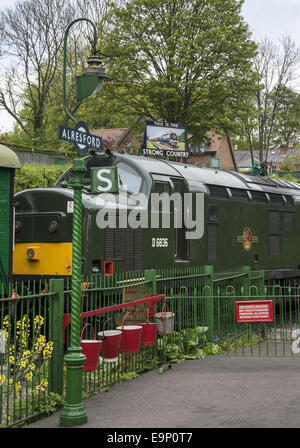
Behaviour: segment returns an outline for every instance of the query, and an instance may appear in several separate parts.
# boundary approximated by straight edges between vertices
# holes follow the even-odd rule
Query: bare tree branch
[[[10,60],[14,60],[19,72],[2,73],[2,78],[5,84],[0,86],[0,106],[6,110],[17,122],[28,135],[36,135],[40,133],[43,126],[47,96],[53,80],[57,67],[63,43],[64,33],[67,25],[74,18],[74,8],[62,0],[29,0],[25,2],[18,2],[15,7],[4,10],[1,14],[1,23],[6,23],[3,32],[3,46]],[[17,101],[12,90],[11,85],[15,85],[15,90],[23,92],[23,102]],[[20,115],[20,108],[26,103],[26,117]]]
[[[295,74],[295,70],[299,62],[300,56],[300,51],[296,48],[295,44],[289,36],[283,36],[280,42],[280,46],[276,45],[267,38],[261,41],[259,45],[259,52],[254,61],[254,66],[260,77],[260,85],[257,90],[256,96],[256,100],[259,113],[258,124],[259,149],[260,153],[260,162],[263,162],[263,151],[266,150],[268,152],[273,137],[274,125],[274,121],[280,104],[282,88],[290,85],[294,78]]]

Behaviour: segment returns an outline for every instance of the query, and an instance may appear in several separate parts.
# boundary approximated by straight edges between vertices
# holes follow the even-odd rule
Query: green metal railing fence
[[[19,424],[35,416],[40,415],[43,401],[53,383],[55,369],[52,364],[53,360],[57,360],[57,330],[53,324],[53,316],[59,319],[57,311],[57,293],[54,285],[50,281],[50,290],[46,292],[41,282],[17,282],[9,285],[9,297],[2,291],[0,298],[0,337],[1,341],[0,366],[0,425],[7,426]]]
[[[233,356],[300,356],[300,288],[295,281],[276,284],[265,284],[263,271],[251,272],[249,267],[226,273],[214,273],[212,266],[148,270],[110,276],[93,275],[82,279],[81,302],[81,328],[88,324],[85,330],[84,339],[91,339],[100,332],[121,326],[125,313],[132,312],[127,316],[126,325],[147,321],[147,310],[150,315],[150,322],[155,322],[154,314],[162,311],[174,313],[174,324],[170,334],[157,334],[155,345],[143,346],[135,353],[120,353],[116,362],[105,362],[100,355],[96,371],[84,372],[82,386],[85,397],[101,391],[115,383],[134,377],[142,372],[156,368],[163,370],[170,363],[211,354],[221,354]],[[40,415],[49,393],[53,392],[62,396],[65,392],[64,357],[70,342],[70,282],[62,279],[57,280],[51,279],[43,284],[36,282],[22,282],[9,285],[9,295],[3,291],[0,297],[0,401],[1,413],[0,423],[4,426],[14,426]],[[236,301],[273,300],[274,322],[265,323],[236,323]]]

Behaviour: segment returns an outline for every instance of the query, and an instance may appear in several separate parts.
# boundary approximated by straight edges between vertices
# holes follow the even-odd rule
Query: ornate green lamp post
[[[74,190],[73,222],[72,245],[72,272],[71,295],[71,340],[65,360],[67,369],[66,388],[66,401],[60,415],[60,426],[76,426],[87,422],[87,415],[82,400],[82,370],[85,359],[80,344],[80,312],[81,290],[81,269],[82,247],[82,203],[83,175],[85,168],[83,160],[79,158],[75,158],[73,162],[72,173],[72,178],[69,184]],[[64,38],[63,83],[63,98],[64,110],[69,117],[75,124],[75,130],[78,135],[85,133],[86,137],[88,130],[81,127],[86,124],[82,122],[77,123],[76,119],[71,115],[67,107],[66,100],[66,68],[67,38],[69,30],[76,22],[82,21],[86,21],[92,25],[94,30],[94,39],[92,43],[92,54],[88,59],[88,67],[83,75],[78,77],[76,81],[77,87],[77,99],[80,100],[87,97],[95,91],[99,91],[102,86],[104,81],[110,79],[105,73],[104,69],[101,65],[101,60],[97,55],[96,49],[97,37],[96,25],[91,20],[84,18],[78,18],[69,24],[66,30]],[[82,155],[88,151],[89,145],[75,145],[78,153]],[[66,136],[68,128],[62,127],[60,138],[67,140]]]

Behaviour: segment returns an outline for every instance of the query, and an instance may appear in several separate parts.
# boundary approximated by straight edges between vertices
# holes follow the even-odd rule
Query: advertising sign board
[[[163,156],[170,157],[182,157],[184,158],[189,157],[189,150],[187,140],[186,128],[185,125],[173,123],[146,121],[146,125],[143,142],[141,148],[141,154],[144,155]]]

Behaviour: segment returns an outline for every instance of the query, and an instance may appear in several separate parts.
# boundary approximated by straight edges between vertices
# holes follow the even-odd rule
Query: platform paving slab
[[[266,357],[245,358],[221,355],[223,356],[209,356],[196,360],[187,360],[179,364],[172,364],[172,368],[166,369],[162,374],[157,370],[145,373],[134,379],[113,386],[108,390],[83,401],[88,415],[88,422],[79,428],[300,428],[300,358]],[[59,428],[60,411],[44,419],[26,426],[23,428]]]

